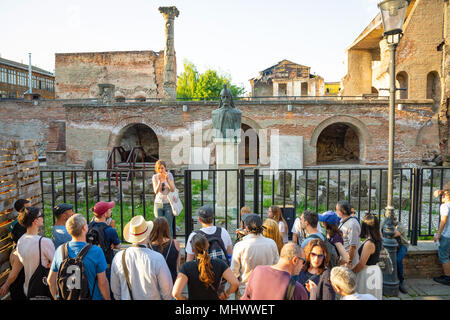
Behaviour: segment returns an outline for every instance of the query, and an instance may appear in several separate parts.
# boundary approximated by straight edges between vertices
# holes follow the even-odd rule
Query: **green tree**
[[[184,65],[184,72],[178,77],[177,86],[177,99],[183,99],[192,98],[196,100],[205,99],[218,99],[221,91],[225,83],[232,92],[234,98],[235,97],[242,96],[245,92],[245,88],[240,86],[231,84],[231,76],[226,74],[220,74],[216,71],[211,69],[206,70],[204,73],[200,74],[197,70],[194,64],[185,60]]]

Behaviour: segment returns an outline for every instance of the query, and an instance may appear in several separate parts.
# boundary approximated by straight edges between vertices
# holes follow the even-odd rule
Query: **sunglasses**
[[[312,252],[310,254],[312,258],[318,257],[316,258],[323,259],[324,257],[324,255],[322,254],[316,254]]]

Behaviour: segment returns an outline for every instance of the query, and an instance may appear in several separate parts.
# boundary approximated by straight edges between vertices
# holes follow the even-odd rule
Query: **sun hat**
[[[143,241],[149,236],[151,231],[153,227],[153,221],[146,221],[142,215],[139,215],[132,218],[125,226],[123,232],[124,238],[127,242],[132,243],[138,243]]]

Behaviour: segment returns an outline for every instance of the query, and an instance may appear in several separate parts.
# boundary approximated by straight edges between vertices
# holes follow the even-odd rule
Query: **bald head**
[[[289,261],[290,260],[295,256],[298,257],[304,257],[304,253],[301,247],[297,244],[293,242],[287,242],[282,248],[280,254],[280,258],[283,258]]]

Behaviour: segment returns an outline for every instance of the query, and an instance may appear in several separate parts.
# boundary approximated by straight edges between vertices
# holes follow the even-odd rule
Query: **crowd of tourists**
[[[173,238],[172,217],[165,198],[174,185],[172,176],[163,169],[152,178],[158,201],[154,221],[146,221],[142,215],[134,216],[123,228],[123,238],[130,244],[123,249],[111,215],[115,202],[98,202],[92,209],[94,216],[90,222],[82,215],[73,212],[73,205],[61,203],[53,208],[55,220],[51,239],[38,235],[44,223],[42,208],[32,207],[28,200],[20,199],[13,205],[19,216],[10,231],[15,246],[10,256],[11,271],[6,281],[0,288],[0,297],[9,293],[12,300],[33,299],[75,300],[80,299],[107,300],[198,300],[237,299],[246,300],[382,300],[383,275],[379,263],[383,251],[381,225],[377,216],[370,213],[359,219],[348,201],[338,201],[335,210],[320,214],[306,210],[294,222],[290,241],[288,225],[279,206],[270,206],[265,221],[246,206],[241,209],[235,243],[226,229],[215,225],[214,210],[209,206],[202,206],[197,211],[200,228],[189,235],[185,248],[185,262],[181,264],[181,244]],[[450,203],[450,190],[440,190],[434,194],[442,197],[441,224],[435,238],[439,243],[439,257],[444,267],[444,275],[434,279],[443,284],[450,284],[449,256],[450,228],[447,220]],[[394,237],[397,241],[397,269],[400,291],[407,292],[404,285],[403,262],[408,246],[406,230],[395,220]]]

